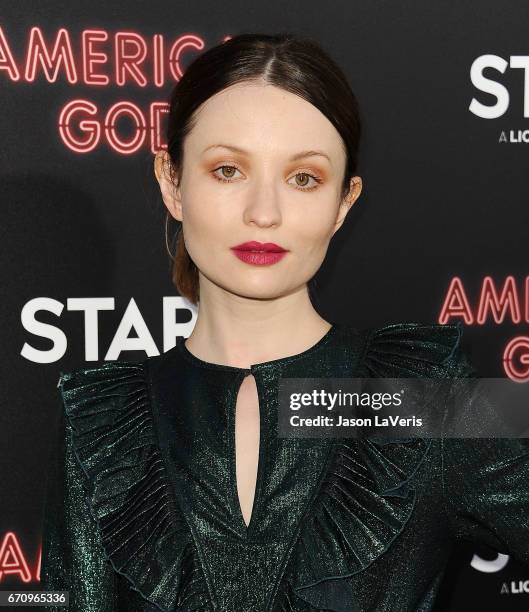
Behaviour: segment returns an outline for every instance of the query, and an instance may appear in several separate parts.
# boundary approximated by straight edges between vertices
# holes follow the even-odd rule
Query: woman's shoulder
[[[372,327],[355,330],[364,340],[364,348],[361,360],[361,367],[367,375],[381,377],[465,377],[474,375],[475,371],[467,354],[462,348],[463,328],[462,322],[443,324],[424,321],[401,321]]]
[[[150,413],[145,368],[146,361],[119,361],[104,362],[88,367],[80,367],[61,373],[58,384],[61,399],[62,409],[67,427],[70,432],[77,458],[82,465],[86,474],[97,473],[110,459],[109,447],[118,439],[123,449],[127,440],[131,445],[143,443],[151,447],[152,435]]]
[[[120,413],[125,412],[130,405],[135,405],[137,410],[141,406],[145,407],[147,400],[146,360],[140,361],[116,360],[118,361],[101,362],[91,366],[83,366],[61,372],[57,385],[61,397],[63,410],[69,423],[79,435],[83,433],[88,433],[87,429],[94,426],[94,421],[98,421],[99,427],[115,422]]]
[[[172,361],[175,355],[175,349],[169,349],[167,352],[152,356],[147,356],[141,359],[131,360],[122,359],[110,361],[100,361],[93,365],[85,365],[60,372],[60,376],[57,385],[64,398],[68,400],[68,404],[74,404],[78,400],[90,397],[91,401],[99,396],[105,396],[110,392],[111,396],[137,393],[141,390],[147,390],[154,372],[158,366]]]
[[[85,365],[76,367],[65,371],[61,370],[57,387],[64,391],[69,391],[81,384],[86,390],[91,389],[100,382],[115,378],[128,379],[141,377],[144,373],[145,365],[150,358],[145,358],[147,359],[134,361],[121,360],[98,362],[94,365]]]

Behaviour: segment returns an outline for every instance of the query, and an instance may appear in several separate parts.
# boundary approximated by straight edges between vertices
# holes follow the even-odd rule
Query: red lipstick
[[[288,251],[274,243],[262,243],[255,241],[249,241],[230,248],[238,258],[246,263],[254,265],[268,265],[276,263],[282,259]]]

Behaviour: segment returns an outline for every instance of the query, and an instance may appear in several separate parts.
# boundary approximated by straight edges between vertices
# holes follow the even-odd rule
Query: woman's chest
[[[172,491],[192,523],[196,523],[198,534],[217,539],[230,538],[244,541],[285,540],[285,535],[294,531],[325,470],[333,441],[329,439],[294,439],[278,436],[278,383],[258,371],[255,375],[227,375],[217,387],[210,385],[175,385],[169,406],[158,400],[153,404],[158,439],[171,482]]]

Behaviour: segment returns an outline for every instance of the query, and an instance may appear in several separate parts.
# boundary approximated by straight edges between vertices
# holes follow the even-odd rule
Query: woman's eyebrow
[[[322,151],[314,150],[305,150],[307,151],[302,151],[292,156],[289,161],[297,161],[297,160],[315,156],[320,156],[324,157],[332,164],[329,156]],[[249,155],[249,152],[239,147],[233,145],[221,144],[215,144],[207,147],[203,150],[203,153],[211,149],[218,148],[225,148],[238,153],[245,155]]]

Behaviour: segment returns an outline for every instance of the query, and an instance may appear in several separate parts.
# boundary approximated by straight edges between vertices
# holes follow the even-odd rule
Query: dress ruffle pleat
[[[387,550],[404,529],[412,514],[416,499],[413,478],[428,453],[433,439],[413,438],[394,440],[372,440],[367,437],[336,440],[330,466],[314,502],[305,517],[281,586],[283,590],[277,612],[296,610],[293,594],[316,609],[337,612],[356,612],[360,610],[348,578],[364,570]],[[412,323],[397,323],[370,330],[364,355],[355,376],[362,377],[412,378],[417,377],[449,377],[457,373],[465,358],[460,352],[461,326]]]
[[[75,455],[85,474],[89,509],[97,523],[106,556],[115,570],[129,581],[131,588],[162,610],[168,612],[178,606],[179,610],[205,610],[205,584],[196,558],[191,534],[180,510],[175,506],[169,491],[169,484],[161,454],[156,442],[149,402],[144,362],[107,362],[99,367],[77,369],[61,375],[60,384],[66,416],[70,420]]]

